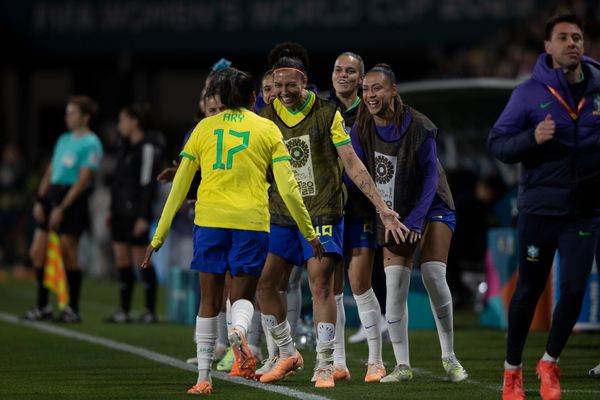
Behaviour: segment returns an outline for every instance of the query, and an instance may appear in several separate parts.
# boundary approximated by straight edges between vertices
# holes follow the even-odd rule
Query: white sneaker
[[[366,342],[367,339],[367,335],[366,330],[362,324],[361,323],[360,327],[356,333],[352,335],[348,338],[348,342],[353,344]]]
[[[395,383],[409,381],[413,379],[413,372],[410,366],[403,364],[395,366],[394,371],[381,379],[379,383]]]
[[[597,366],[592,369],[589,370],[589,374],[591,375],[600,376],[600,364],[597,365]]]
[[[262,366],[258,369],[255,372],[255,377],[258,378],[267,373],[270,372],[277,362],[279,357],[277,355],[263,360],[262,362]]]
[[[191,357],[193,358],[188,358],[186,361],[187,364],[198,365],[198,361],[197,357]]]
[[[468,378],[468,374],[454,355],[446,358],[442,358],[442,363],[447,375],[448,380],[452,382],[459,382],[464,380]]]

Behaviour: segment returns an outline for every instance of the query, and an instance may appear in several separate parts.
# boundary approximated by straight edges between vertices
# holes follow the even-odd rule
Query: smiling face
[[[383,119],[387,119],[386,116],[394,113],[394,102],[393,100],[397,93],[396,85],[390,81],[384,73],[380,72],[370,72],[365,75],[362,86],[363,92],[363,100],[368,110],[372,115],[377,116]]]
[[[561,68],[569,70],[575,69],[581,62],[584,50],[584,43],[583,34],[580,28],[575,24],[564,22],[554,25],[550,39],[544,42],[546,53],[552,57],[554,68]]]
[[[266,104],[269,104],[277,97],[278,93],[275,89],[273,82],[273,74],[269,74],[263,79],[261,87],[263,98]]]
[[[336,60],[332,76],[332,82],[336,93],[343,96],[347,96],[356,92],[359,86],[362,82],[360,61],[356,58],[348,55],[341,55]]]
[[[307,80],[306,75],[302,74],[301,72],[291,68],[282,68],[275,71],[273,75],[273,85],[276,92],[278,92],[277,96],[283,105],[290,110],[295,110],[302,106],[303,101],[302,98],[302,92],[306,86]]]

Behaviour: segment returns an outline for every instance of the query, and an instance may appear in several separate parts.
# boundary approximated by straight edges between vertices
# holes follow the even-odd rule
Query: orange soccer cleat
[[[334,375],[333,370],[333,366],[329,365],[330,366],[318,368],[315,375],[316,375],[315,386],[317,388],[331,388],[335,387]]]
[[[251,352],[245,336],[241,331],[234,327],[229,334],[229,339],[234,355],[235,361],[231,371],[229,372],[228,376],[239,376],[253,380],[256,368],[256,360]]]
[[[536,372],[541,382],[540,387],[540,395],[543,400],[559,400],[561,396],[560,379],[560,369],[556,362],[548,362],[540,360],[536,367]]]
[[[502,400],[525,400],[525,395],[523,387],[523,382],[522,371],[519,367],[519,369],[505,369],[504,374],[504,379],[502,396]]]
[[[380,382],[382,378],[386,377],[386,371],[384,365],[380,363],[369,363],[367,366],[367,370],[366,374],[364,378],[364,382],[369,383],[376,383]]]
[[[303,367],[303,359],[300,353],[297,350],[295,355],[291,357],[279,358],[276,363],[271,370],[263,374],[260,378],[260,383],[271,383],[279,381],[294,371]]]
[[[350,381],[351,376],[349,371],[347,367],[343,366],[334,366],[333,369],[333,375],[334,381],[341,381],[343,380]]]
[[[212,392],[212,387],[211,383],[205,380],[195,385],[187,391],[187,394],[200,395],[211,394]]]

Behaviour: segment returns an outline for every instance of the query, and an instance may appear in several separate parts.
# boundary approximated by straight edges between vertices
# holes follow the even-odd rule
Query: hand
[[[173,180],[179,164],[177,161],[173,160],[172,163],[173,166],[165,169],[161,172],[159,174],[157,177],[157,181],[164,183],[172,182]]]
[[[155,249],[151,244],[147,247],[146,251],[145,256],[140,266],[143,269],[147,268],[150,266],[150,262],[153,252],[158,250],[159,249]]]
[[[142,218],[137,218],[134,225],[133,232],[133,237],[139,237],[143,235],[148,232],[149,226],[149,222]]]
[[[326,253],[326,250],[320,240],[318,236],[316,238],[310,241],[310,244],[313,249],[314,255],[316,259],[320,261],[325,253]]]
[[[50,214],[49,223],[49,229],[54,231],[58,231],[64,216],[64,210],[62,206],[58,206],[54,208],[53,208]]]
[[[554,138],[555,128],[556,130],[556,125],[552,118],[551,114],[547,114],[544,120],[539,123],[536,128],[534,134],[535,140],[537,144],[542,144]]]
[[[33,209],[33,216],[36,222],[41,223],[39,224],[43,223],[46,219],[46,216],[44,211],[44,207],[40,201],[36,201],[34,204]]]
[[[421,239],[422,235],[422,234],[415,231],[410,231],[408,238],[409,243],[414,243],[418,242]]]
[[[410,231],[406,226],[399,221],[399,215],[394,211],[386,207],[385,209],[379,211],[379,215],[384,225],[385,229],[385,239],[386,243],[389,242],[389,234],[391,233],[396,243],[399,244],[406,241],[406,238]]]

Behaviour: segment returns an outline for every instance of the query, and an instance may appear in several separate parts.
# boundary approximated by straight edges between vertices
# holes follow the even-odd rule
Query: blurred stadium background
[[[277,43],[294,40],[307,48],[310,55],[309,80],[324,94],[330,89],[333,63],[340,52],[353,51],[363,56],[367,69],[380,61],[391,65],[399,79],[400,94],[407,103],[424,112],[441,128],[440,156],[448,171],[460,218],[449,261],[449,279],[456,297],[456,307],[480,311],[484,306],[480,283],[485,281],[484,259],[488,229],[513,225],[515,213],[514,204],[517,168],[498,164],[488,156],[485,147],[486,135],[504,106],[513,87],[528,76],[539,52],[543,51],[544,21],[559,10],[577,12],[586,22],[586,54],[600,60],[600,0],[545,1],[541,0],[222,0],[205,1],[93,0],[1,1],[0,6],[0,42],[3,56],[0,65],[0,126],[2,151],[0,163],[0,284],[31,276],[27,252],[34,226],[30,211],[37,186],[57,138],[64,130],[64,105],[69,94],[86,94],[98,101],[100,109],[92,126],[104,143],[105,153],[92,201],[93,228],[84,241],[81,255],[87,278],[102,280],[115,276],[108,232],[103,221],[109,202],[108,184],[115,171],[116,122],[119,109],[132,102],[147,102],[152,106],[156,130],[165,137],[169,160],[176,157],[185,133],[191,127],[204,81],[212,65],[223,57],[231,61],[235,67],[249,71],[258,79],[267,68],[267,52]],[[166,283],[171,266],[187,267],[191,254],[190,223],[184,209],[171,232],[169,248],[157,254],[160,277]],[[13,299],[0,285],[1,305]],[[168,186],[156,202],[162,206]],[[116,305],[116,282],[112,294]],[[466,321],[477,321],[468,314]],[[498,365],[502,356],[498,349]]]

